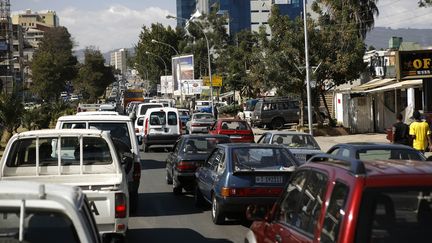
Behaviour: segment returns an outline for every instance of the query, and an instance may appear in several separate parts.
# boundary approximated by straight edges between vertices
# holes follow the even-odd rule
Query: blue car
[[[218,144],[206,161],[202,166],[198,168],[195,174],[196,178],[195,201],[197,205],[201,205],[208,201],[212,206],[211,214],[212,220],[215,224],[223,224],[226,217],[239,216],[243,216],[248,205],[255,204],[260,204],[264,206],[270,206],[277,200],[290,176],[299,163],[289,150],[281,145],[239,143],[235,144]]]
[[[182,123],[182,128],[184,129],[186,125],[186,124],[190,119],[190,113],[188,109],[178,109],[179,115],[179,117]]]

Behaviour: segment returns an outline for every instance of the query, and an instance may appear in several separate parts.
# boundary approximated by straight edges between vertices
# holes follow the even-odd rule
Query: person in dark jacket
[[[392,129],[393,141],[391,142],[397,144],[410,145],[409,132],[409,126],[402,121],[404,119],[403,118],[402,114],[399,113],[396,117],[397,122],[393,124]]]

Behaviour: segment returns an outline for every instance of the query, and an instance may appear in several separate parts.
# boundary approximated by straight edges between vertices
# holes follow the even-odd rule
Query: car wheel
[[[284,124],[284,122],[282,118],[274,118],[276,119],[272,120],[271,125],[272,129],[276,129],[278,130],[283,128]]]
[[[216,197],[216,196],[213,195],[212,200],[212,207],[211,214],[213,223],[219,225],[224,224],[225,220],[225,216],[220,207],[220,205]]]
[[[173,179],[173,184],[172,182],[173,190],[174,195],[180,195],[182,192],[182,188],[179,184],[178,186],[177,183],[175,179]]]
[[[130,194],[130,208],[131,214],[135,214],[137,210],[138,206],[138,192],[136,191]]]
[[[149,146],[144,143],[143,146],[143,148],[144,152],[148,152],[149,150]]]
[[[166,170],[166,182],[169,186],[170,185],[173,183],[172,175],[169,174],[168,170]]]
[[[198,186],[196,184],[195,188],[194,201],[196,207],[202,207],[204,205],[205,201],[203,196]]]

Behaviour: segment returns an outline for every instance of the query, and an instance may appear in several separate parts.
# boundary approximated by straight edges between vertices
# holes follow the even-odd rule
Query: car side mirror
[[[133,162],[133,158],[129,155],[124,154],[122,158],[121,159],[121,164],[123,165],[127,165]]]
[[[138,117],[137,124],[139,126],[143,126],[144,121],[144,117],[140,117],[139,119]]]
[[[246,218],[250,221],[262,221],[267,219],[266,215],[268,214],[270,210],[267,206],[261,205],[249,205],[246,210]]]
[[[131,120],[135,120],[136,118],[136,114],[134,113],[129,113],[129,118],[131,118]]]

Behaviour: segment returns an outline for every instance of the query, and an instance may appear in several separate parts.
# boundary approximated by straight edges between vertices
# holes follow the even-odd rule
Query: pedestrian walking
[[[432,148],[431,134],[429,126],[427,122],[422,120],[420,112],[416,109],[413,113],[413,117],[412,118],[416,120],[410,124],[409,135],[411,135],[413,142],[413,148],[420,151],[424,153],[428,147],[430,152]]]
[[[410,145],[409,130],[409,126],[402,121],[404,119],[403,118],[402,114],[399,113],[396,117],[397,122],[393,124],[392,129],[392,136],[393,138],[392,143],[397,144]]]

